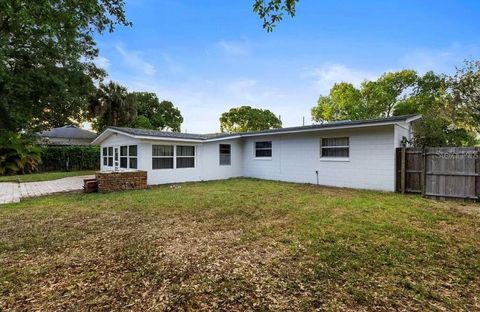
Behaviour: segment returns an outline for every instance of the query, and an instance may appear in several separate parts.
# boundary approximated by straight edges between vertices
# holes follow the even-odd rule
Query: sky
[[[362,0],[299,0],[295,18],[286,17],[271,34],[262,29],[262,22],[252,10],[253,0],[126,0],[126,13],[133,27],[119,27],[112,33],[107,33],[96,37],[100,53],[96,63],[108,71],[108,79],[126,86],[129,91],[154,91],[161,100],[169,100],[180,109],[183,116],[182,132],[197,133],[219,132],[219,118],[221,113],[242,105],[268,109],[280,116],[284,127],[302,125],[311,123],[310,111],[321,95],[326,95],[335,82],[350,82],[358,86],[362,81],[375,79],[383,73],[408,68],[423,73],[430,70],[440,73],[451,73],[467,59],[480,59],[480,38],[478,32],[480,21],[480,0]]]

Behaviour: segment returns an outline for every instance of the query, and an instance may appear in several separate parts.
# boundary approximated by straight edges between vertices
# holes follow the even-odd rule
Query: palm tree
[[[128,93],[126,88],[114,82],[111,81],[107,84],[100,84],[95,95],[91,98],[88,109],[90,118],[95,118],[94,127],[99,131],[100,131],[109,126],[129,126],[137,116],[137,107],[135,94]]]

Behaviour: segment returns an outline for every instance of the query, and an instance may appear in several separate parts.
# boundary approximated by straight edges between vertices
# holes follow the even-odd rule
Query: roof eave
[[[97,138],[90,143],[94,145],[100,144],[112,134],[120,134],[133,138],[147,140],[170,141],[192,142],[199,143],[197,142],[202,142],[205,140],[201,139],[188,139],[184,138],[164,137],[154,136],[140,135],[136,135],[116,129],[108,128],[102,132]]]
[[[423,118],[423,115],[419,114],[417,115],[416,115],[406,119],[405,121],[406,123],[410,123]]]
[[[393,125],[399,121],[389,121],[387,122],[382,122],[367,124],[362,124],[348,125],[328,127],[304,129],[300,129],[289,131],[276,131],[260,133],[246,134],[242,134],[241,137],[267,136],[270,135],[287,134],[296,133],[311,132],[326,131],[339,130],[355,128],[361,128],[378,126]]]
[[[334,125],[330,127],[327,126],[323,127],[315,127],[306,129],[284,130],[260,132],[254,133],[232,134],[231,136],[217,137],[205,139],[193,139],[173,137],[161,136],[135,135],[118,129],[108,128],[101,133],[98,137],[93,140],[91,144],[99,144],[105,140],[111,133],[115,133],[138,139],[148,140],[163,141],[194,142],[192,143],[211,142],[220,141],[240,138],[245,137],[267,136],[271,135],[286,134],[312,132],[338,130],[381,126],[390,125],[394,125],[401,121],[408,123],[421,119],[423,115],[416,115],[403,119],[382,121],[366,123],[361,123],[346,125]]]

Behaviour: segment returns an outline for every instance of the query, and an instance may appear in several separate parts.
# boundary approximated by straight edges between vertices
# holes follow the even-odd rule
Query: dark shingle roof
[[[122,132],[134,135],[140,136],[163,137],[173,138],[190,139],[204,140],[208,138],[207,135],[176,132],[171,132],[155,130],[145,129],[134,128],[120,127],[109,127],[109,129],[113,129]]]
[[[81,139],[88,139],[92,140],[96,138],[97,134],[94,132],[84,129],[79,128],[73,125],[66,125],[66,126],[55,128],[38,133],[39,136],[43,137],[58,138]]]
[[[341,127],[359,125],[367,125],[379,123],[402,121],[418,115],[405,115],[401,116],[398,116],[383,118],[364,120],[346,121],[339,121],[321,124],[293,127],[281,128],[258,131],[239,133],[225,133],[203,134],[199,134],[175,132],[171,132],[155,130],[120,127],[108,127],[111,129],[133,135],[154,137],[175,138],[182,139],[205,140],[219,138],[226,138],[236,136],[245,136],[266,134],[275,133],[303,131]]]
[[[300,131],[305,130],[316,129],[333,128],[346,126],[363,125],[367,125],[371,124],[388,122],[403,121],[409,118],[413,117],[418,115],[404,115],[400,116],[397,116],[382,118],[363,120],[358,120],[350,121],[352,120],[330,122],[322,124],[317,124],[305,126],[290,127],[274,129],[270,129],[261,131],[257,131],[249,132],[242,133],[242,135],[266,134],[274,132],[274,133],[281,132]]]

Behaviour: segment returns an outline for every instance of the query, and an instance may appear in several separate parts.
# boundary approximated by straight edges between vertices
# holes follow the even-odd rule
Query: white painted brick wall
[[[319,184],[332,186],[394,191],[395,147],[399,146],[399,141],[408,131],[401,127],[390,125],[340,130],[333,130],[292,134],[283,134],[204,143],[162,142],[165,144],[196,145],[196,163],[195,168],[172,169],[152,169],[152,144],[162,144],[158,141],[150,140],[137,140],[120,134],[111,136],[101,143],[101,147],[138,144],[138,169],[148,171],[148,184],[153,185],[158,184],[231,178],[240,176],[305,183],[316,183],[316,169],[318,173]],[[350,156],[348,161],[327,161],[320,158],[320,147],[321,137],[348,136],[350,140]],[[273,154],[272,159],[254,159],[254,141],[272,140]],[[219,144],[232,144],[232,166],[219,166]],[[103,166],[102,161],[102,170],[111,169]]]
[[[243,143],[244,176],[276,180],[307,183],[316,183],[316,175],[314,171],[318,170],[319,184],[324,185],[394,191],[394,126],[383,126],[367,128],[316,132],[297,134],[265,136],[245,139]],[[320,156],[320,142],[322,137],[331,137],[333,136],[348,136],[350,140],[350,156],[348,161],[323,161]],[[271,160],[260,160],[254,158],[254,141],[271,140],[273,147],[273,154]]]
[[[242,176],[242,145],[240,141],[236,140],[228,140],[216,142],[204,143],[193,143],[169,141],[147,140],[139,140],[119,134],[111,136],[102,142],[101,147],[128,145],[138,145],[138,169],[147,171],[147,181],[149,185],[195,181],[223,179]],[[152,145],[162,145],[186,145],[195,146],[196,149],[195,168],[163,169],[152,169]],[[220,166],[219,161],[219,144],[231,144],[232,157],[230,166]],[[101,170],[113,170],[112,167],[103,166],[103,159],[102,162]]]

